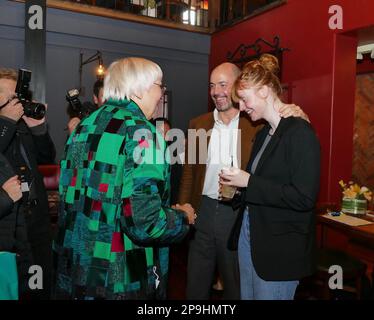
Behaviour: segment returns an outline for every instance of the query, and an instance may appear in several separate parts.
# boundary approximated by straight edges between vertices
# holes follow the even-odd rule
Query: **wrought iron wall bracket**
[[[231,51],[228,52],[226,57],[228,61],[237,64],[241,66],[245,63],[254,59],[258,58],[261,54],[266,53],[270,53],[278,57],[281,61],[282,52],[291,50],[288,48],[282,48],[280,45],[280,36],[275,36],[272,43],[267,41],[262,38],[257,39],[253,44],[248,45],[240,44],[236,50],[232,53]]]

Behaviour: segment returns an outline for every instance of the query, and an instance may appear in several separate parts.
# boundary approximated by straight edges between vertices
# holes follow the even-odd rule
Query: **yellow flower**
[[[350,189],[347,189],[343,191],[343,195],[348,198],[354,199],[356,197],[357,193]]]
[[[340,179],[339,184],[343,189],[347,186],[346,185],[343,180],[341,180]]]
[[[359,194],[361,189],[358,184],[355,184],[350,187],[354,193],[355,192],[357,194]]]
[[[348,186],[343,180],[339,180],[339,184],[342,189],[342,193],[344,197],[352,199],[365,199],[369,201],[373,200],[372,199],[373,193],[365,186],[360,187],[358,184],[351,181],[348,182]]]

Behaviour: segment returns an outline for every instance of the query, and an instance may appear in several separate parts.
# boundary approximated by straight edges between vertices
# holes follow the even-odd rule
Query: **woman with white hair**
[[[169,203],[170,185],[169,181],[170,169],[168,161],[164,161],[166,142],[149,121],[163,93],[162,72],[159,66],[153,62],[142,58],[125,58],[111,64],[104,79],[104,96],[105,104],[81,122],[68,140],[61,165],[60,188],[60,213],[57,238],[54,245],[58,256],[56,299],[164,299],[166,295],[168,266],[168,245],[182,239],[188,232],[188,225],[194,221],[195,213],[190,206],[179,206],[178,210],[171,208]]]

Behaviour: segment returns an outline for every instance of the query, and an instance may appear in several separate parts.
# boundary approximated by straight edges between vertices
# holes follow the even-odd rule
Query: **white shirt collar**
[[[218,110],[215,108],[213,112],[214,118],[215,123],[221,125],[225,125],[221,119],[220,119]],[[228,125],[230,125],[235,122],[239,120],[240,114],[240,110],[237,115],[232,119]]]

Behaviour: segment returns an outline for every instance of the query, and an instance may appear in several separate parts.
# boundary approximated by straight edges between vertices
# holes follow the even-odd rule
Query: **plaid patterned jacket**
[[[164,161],[166,143],[153,125],[148,122],[139,107],[133,101],[119,101],[109,100],[105,105],[83,120],[70,137],[65,148],[65,155],[61,163],[60,190],[60,211],[57,236],[54,245],[58,257],[56,293],[56,299],[162,299],[166,297],[168,265],[168,245],[182,239],[188,233],[188,225],[183,213],[169,208],[170,166]]]

